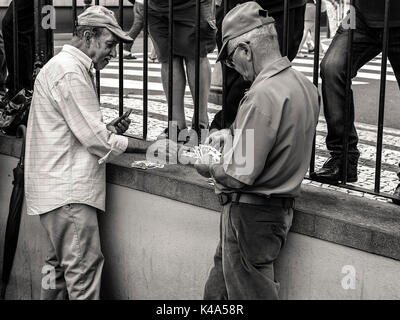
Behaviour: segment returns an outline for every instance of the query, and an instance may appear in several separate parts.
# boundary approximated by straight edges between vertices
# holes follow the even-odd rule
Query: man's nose
[[[116,58],[117,54],[116,46],[113,46],[112,53],[111,51],[111,56],[114,58]]]

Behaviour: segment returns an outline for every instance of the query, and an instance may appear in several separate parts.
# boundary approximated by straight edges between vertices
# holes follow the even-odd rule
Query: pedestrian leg
[[[174,57],[173,64],[173,99],[172,103],[173,105],[173,109],[172,120],[177,122],[178,128],[181,129],[186,128],[186,123],[184,111],[184,98],[186,83],[186,78],[183,63],[183,57]],[[163,88],[168,101],[169,83],[168,85],[169,77],[169,63],[161,63],[161,76]]]

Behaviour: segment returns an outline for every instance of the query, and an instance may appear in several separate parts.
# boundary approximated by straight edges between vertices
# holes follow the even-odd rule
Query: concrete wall
[[[103,277],[103,298],[118,299],[201,299],[204,285],[218,240],[219,213],[155,195],[112,184],[107,184],[107,213],[99,218],[103,249],[106,261]],[[290,233],[287,243],[276,266],[277,279],[281,282],[281,298],[286,299],[400,299],[400,261],[369,253],[296,233]],[[23,214],[17,252],[7,298],[12,299],[39,299],[42,262],[45,255],[45,235],[38,218]],[[0,266],[2,263],[4,234],[12,185],[12,170],[18,162],[16,158],[0,154]],[[342,268],[347,265],[353,266],[355,271],[355,289],[344,290],[341,283],[346,274],[342,273]]]

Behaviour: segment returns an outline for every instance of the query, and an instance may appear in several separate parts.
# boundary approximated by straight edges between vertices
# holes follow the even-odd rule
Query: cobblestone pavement
[[[375,168],[375,153],[376,129],[372,126],[360,123],[355,124],[360,136],[359,148],[361,153],[360,163],[358,168],[359,176],[358,182],[351,185],[373,190],[374,186]],[[386,129],[384,135],[384,149],[382,155],[382,164],[381,191],[391,194],[399,182],[396,174],[397,164],[400,158],[400,130],[392,129]],[[167,104],[164,96],[149,96],[148,140],[155,140],[157,137],[167,125]],[[132,122],[127,134],[142,138],[143,128],[142,97],[138,95],[127,95],[124,99],[124,108],[133,108],[130,118]],[[316,149],[316,167],[319,168],[328,159],[328,153],[325,146],[326,128],[326,123],[321,117],[317,128]],[[107,95],[102,95],[101,99],[104,122],[107,123],[118,116],[118,97],[112,94]],[[306,179],[303,183],[348,193],[359,196],[387,202],[386,198],[368,194],[368,193],[355,191],[320,183]],[[185,108],[187,123],[190,127],[193,113],[193,105],[192,100],[188,95],[185,99]],[[215,113],[220,110],[220,106],[210,103],[208,113],[211,120]]]
[[[140,54],[135,54],[140,58],[136,60],[124,61],[124,108],[132,108],[133,112],[130,117],[132,121],[128,134],[141,138],[143,131],[143,115],[142,111],[143,101],[142,91],[143,83],[143,61]],[[154,140],[167,126],[167,102],[160,81],[160,63],[149,63],[148,86],[149,93],[148,100],[148,140]],[[358,169],[358,182],[350,185],[367,189],[374,190],[376,146],[377,131],[376,126],[363,123],[355,123],[359,136],[359,149],[361,153]],[[381,193],[392,194],[399,182],[396,174],[400,157],[400,130],[391,128],[384,128],[381,179]],[[118,116],[118,60],[114,59],[101,74],[101,99],[104,122],[108,122]],[[315,168],[321,167],[329,155],[326,149],[325,140],[327,130],[325,120],[322,115],[317,128]],[[364,85],[371,81],[377,81],[379,77],[379,70],[380,58],[379,56],[361,69],[352,85]],[[388,201],[386,198],[363,192],[355,191],[335,186],[328,185],[305,179],[304,183],[381,201]],[[312,57],[296,58],[293,63],[294,67],[305,74],[311,81],[312,73]],[[187,124],[190,128],[193,113],[193,103],[188,87],[185,98],[185,109]],[[221,107],[210,102],[207,109],[210,121]],[[389,64],[388,73],[388,81],[395,81],[393,71]],[[208,55],[212,66],[215,60],[215,54]]]

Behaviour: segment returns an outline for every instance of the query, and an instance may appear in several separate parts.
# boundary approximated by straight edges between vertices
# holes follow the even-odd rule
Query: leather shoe
[[[396,188],[395,192],[394,192],[393,196],[398,198],[399,199],[394,199],[391,201],[395,204],[400,205],[400,182]]]
[[[315,172],[310,175],[311,179],[319,182],[331,184],[338,184],[342,179],[343,174],[342,173],[342,162],[340,158],[336,157],[330,157],[324,164],[322,168]],[[358,180],[357,173],[357,163],[349,163],[347,170],[347,182],[355,182]]]

